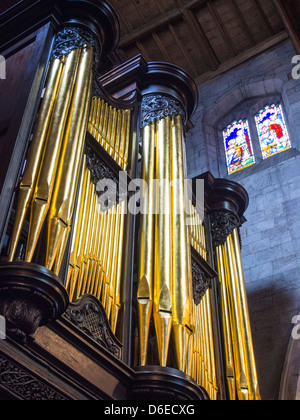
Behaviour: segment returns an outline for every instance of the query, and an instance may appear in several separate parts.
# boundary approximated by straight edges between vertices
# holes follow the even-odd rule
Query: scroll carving
[[[240,227],[241,223],[240,218],[232,212],[224,210],[216,211],[211,214],[212,234],[213,240],[216,246],[221,245],[225,242],[228,236],[232,233],[234,229]]]
[[[85,150],[87,161],[87,165],[91,173],[91,179],[93,183],[97,186],[98,182],[102,180],[107,179],[112,181],[111,186],[113,185],[115,189],[112,195],[116,202],[111,201],[104,207],[108,208],[121,202],[127,199],[128,196],[127,185],[125,186],[121,185],[119,180],[107,165],[94,153],[90,147],[86,146]]]
[[[208,274],[204,272],[198,263],[193,259],[192,260],[192,268],[193,290],[193,297],[194,301],[197,306],[201,303],[201,301],[208,289],[212,287],[212,282],[211,278]]]
[[[90,32],[86,31],[82,28],[73,26],[68,26],[70,27],[66,27],[56,35],[56,38],[52,54],[52,58],[56,59],[69,54],[72,50],[86,46],[92,46],[94,49],[95,64],[98,65],[97,61],[100,55],[100,46],[96,39]]]
[[[32,400],[66,400],[68,399],[55,390],[40,381],[11,361],[8,360],[2,356],[0,356],[0,380],[1,386],[17,395],[20,399],[29,401]]]
[[[67,319],[96,342],[105,348],[117,358],[121,360],[122,354],[122,346],[112,332],[105,310],[99,300],[91,295],[85,295],[78,301],[70,305],[64,316]]]
[[[178,115],[182,116],[183,122],[187,118],[184,110],[180,102],[175,100],[170,97],[162,95],[150,95],[144,97],[142,102],[142,106],[141,129],[148,125],[167,116]]]

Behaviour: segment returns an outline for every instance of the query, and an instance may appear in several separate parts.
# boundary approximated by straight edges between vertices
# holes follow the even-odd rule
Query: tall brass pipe
[[[44,97],[42,100],[41,107],[38,117],[35,132],[32,140],[24,174],[21,182],[16,209],[15,220],[11,241],[11,247],[9,257],[9,262],[13,261],[16,251],[25,219],[34,191],[45,146],[47,141],[48,133],[51,122],[59,88],[61,82],[61,78],[66,58],[54,60],[51,64],[49,70]]]
[[[171,147],[171,122],[170,117],[166,117],[157,122],[156,145],[156,169],[159,186],[156,196],[158,201],[158,209],[155,221],[155,254],[154,299],[154,320],[158,345],[160,364],[165,367],[167,363],[173,316],[172,299],[172,267],[171,204],[171,195],[170,191],[171,169],[170,163]]]
[[[116,273],[116,282],[114,292],[113,305],[111,317],[111,326],[114,333],[116,332],[118,318],[118,314],[121,306],[121,282],[122,266],[123,244],[124,237],[125,219],[125,206],[126,204],[124,200],[121,204],[121,209],[120,234],[118,248],[117,266]]]
[[[188,260],[190,257],[186,221],[185,217],[184,186],[185,172],[184,168],[183,127],[181,116],[173,116],[171,124],[172,126],[172,140],[171,157],[172,179],[173,183],[172,190],[172,259],[173,288],[172,290],[173,306],[173,333],[175,344],[175,351],[177,362],[177,366],[179,370],[185,371],[186,358],[189,340],[191,333],[191,317],[192,311],[191,288],[190,265]]]
[[[99,226],[96,238],[95,250],[93,267],[92,276],[92,283],[90,291],[92,295],[97,296],[97,291],[99,286],[98,275],[98,271],[100,256],[100,252],[102,239],[102,235],[104,218],[104,213],[101,212],[100,206],[98,206],[99,218]]]
[[[213,332],[212,316],[211,295],[210,290],[208,290],[206,294],[206,306],[207,316],[208,336],[209,340],[210,356],[210,367],[212,386],[212,392],[213,400],[217,400],[218,389],[217,380],[216,367],[215,348]]]
[[[93,134],[93,132],[95,128],[95,118],[97,103],[97,98],[95,97],[92,98],[90,114],[89,119],[89,124],[88,128],[90,133]]]
[[[230,400],[235,400],[236,398],[235,376],[234,365],[234,359],[232,347],[232,341],[230,319],[230,315],[229,300],[227,295],[226,284],[228,284],[228,280],[225,278],[230,274],[226,272],[225,261],[226,256],[224,246],[218,246],[216,250],[218,267],[219,279],[220,284],[219,288],[220,292],[221,308],[222,330],[223,328],[224,345],[226,369],[226,377],[227,379],[229,396]]]
[[[72,112],[70,113],[65,134],[65,143],[62,151],[51,205],[48,220],[48,227],[47,250],[45,267],[51,270],[61,243],[61,239],[65,230],[70,230],[71,228],[73,214],[83,149],[85,138],[89,102],[91,86],[91,81],[90,76],[92,71],[93,57],[93,47],[87,47],[83,49],[77,79],[76,89],[74,93],[72,108]]]
[[[110,134],[108,138],[109,146],[109,152],[110,156],[114,157],[114,152],[116,136],[117,124],[117,110],[115,107],[113,110],[112,123],[112,125]]]
[[[100,252],[99,263],[97,271],[97,276],[99,284],[98,290],[97,293],[97,297],[100,301],[101,297],[103,288],[103,275],[102,275],[104,267],[105,250],[107,245],[107,232],[109,228],[109,212],[108,210],[105,214],[104,212],[103,230],[102,228],[101,243]]]
[[[95,201],[94,203],[95,197],[95,187],[91,181],[88,187],[89,191],[88,198],[88,211],[86,215],[84,230],[84,240],[81,244],[80,261],[80,269],[78,283],[76,298],[77,299],[82,296],[85,292],[85,284],[87,273],[86,274],[87,268],[88,253],[89,247],[90,239],[93,221],[94,209]]]
[[[99,205],[97,202],[97,196],[95,192],[96,198],[95,208],[94,227],[92,233],[92,235],[90,245],[89,255],[88,268],[88,280],[86,289],[86,293],[91,293],[91,288],[95,287],[94,286],[94,275],[95,257],[97,245],[97,241],[99,232],[100,215],[99,210]]]
[[[243,328],[241,318],[241,311],[239,291],[237,285],[237,268],[234,253],[232,237],[231,234],[226,240],[225,246],[227,258],[227,268],[229,273],[228,280],[229,280],[228,289],[230,292],[230,299],[232,307],[231,320],[231,329],[233,336],[233,346],[235,366],[236,384],[237,395],[239,400],[249,400],[249,392],[246,371],[246,363],[244,351],[244,343]]]
[[[110,279],[111,281],[110,275],[112,267],[112,263],[114,248],[114,243],[116,226],[117,210],[117,209],[114,205],[111,210],[111,216],[109,234],[109,241],[107,253],[106,271],[105,276],[104,292],[103,297],[103,303],[108,315],[108,301],[110,286]]]
[[[76,262],[76,258],[75,256],[79,245],[79,241],[80,227],[82,223],[83,212],[84,206],[84,201],[85,193],[87,185],[87,173],[88,169],[86,165],[86,157],[84,154],[83,165],[83,172],[81,177],[79,190],[78,201],[74,225],[74,231],[72,239],[70,252],[69,263],[69,270],[73,272],[75,268]],[[68,290],[69,286],[69,275],[66,287]]]
[[[74,273],[71,291],[70,292],[70,300],[73,301],[74,295],[78,299],[80,291],[79,277],[82,264],[88,226],[89,219],[88,219],[91,201],[91,191],[90,187],[91,179],[91,174],[88,168],[86,168],[85,175],[85,192],[83,200],[80,204],[81,222],[79,226],[79,230],[77,233],[76,244],[74,252],[74,257],[73,261],[74,269]],[[75,293],[77,286],[77,291],[75,295]]]
[[[106,290],[107,265],[108,261],[109,249],[109,245],[111,237],[111,233],[110,231],[112,224],[112,220],[113,216],[112,213],[112,209],[111,207],[108,211],[107,216],[107,222],[106,227],[105,236],[103,237],[104,243],[103,251],[101,261],[102,261],[101,274],[100,272],[101,277],[102,289],[102,300],[101,298],[104,308],[105,306]]]
[[[97,196],[95,192],[95,186],[92,182],[91,189],[92,193],[91,194],[91,199],[90,216],[88,222],[88,227],[84,255],[84,259],[83,263],[84,271],[82,286],[81,291],[81,295],[87,294],[88,290],[88,286],[89,278],[91,263],[91,256],[93,240],[93,236],[95,231],[97,218],[97,214],[96,210],[97,206]]]
[[[125,148],[124,153],[123,165],[122,167],[125,171],[128,165],[129,149],[130,140],[131,128],[131,111],[129,110],[126,111],[127,119],[126,133],[125,142]]]
[[[118,246],[120,238],[120,231],[121,213],[120,215],[121,208],[120,204],[116,206],[116,211],[115,228],[113,242],[112,257],[111,262],[109,266],[109,287],[107,305],[107,312],[108,318],[110,320],[112,307],[114,299],[116,283],[117,257],[118,259]]]
[[[126,128],[127,124],[126,111],[124,110],[123,109],[122,114],[121,129],[121,133],[119,142],[118,153],[118,158],[117,162],[121,167],[122,165],[122,158],[124,154],[126,138]]]
[[[55,183],[55,177],[57,169],[64,133],[71,104],[81,52],[80,49],[71,52],[67,59],[57,99],[51,126],[45,151],[42,165],[40,170],[31,208],[31,213],[25,261],[31,263],[41,230],[49,209],[53,190]]]
[[[139,326],[140,356],[140,365],[145,366],[147,362],[147,356],[149,332],[153,303],[153,267],[154,257],[153,253],[154,241],[154,182],[155,150],[155,122],[143,128],[142,139],[142,178],[145,183],[146,188],[141,191],[142,197],[144,204],[144,210],[140,216],[140,231],[139,254],[138,293],[137,294],[138,304]]]
[[[246,373],[249,392],[249,400],[261,400],[259,389],[256,367],[250,322],[247,297],[246,291],[243,268],[241,254],[241,249],[238,229],[235,229],[232,235],[233,245],[233,249],[237,270],[237,287],[240,299],[241,322],[243,330],[243,338],[246,368]]]
[[[119,148],[120,142],[122,123],[122,116],[123,112],[122,110],[118,110],[117,113],[117,122],[116,135],[114,147],[114,155],[113,157],[116,162],[118,161]]]

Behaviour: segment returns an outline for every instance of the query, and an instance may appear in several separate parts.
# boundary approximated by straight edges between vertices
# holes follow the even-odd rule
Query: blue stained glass
[[[273,106],[267,106],[262,110],[255,116],[256,124],[262,152],[264,160],[278,153],[282,152],[291,148],[291,144],[281,105]]]
[[[246,120],[240,120],[239,122],[235,121],[224,130],[223,133],[225,149],[227,160],[228,173],[231,174],[254,164],[255,164],[255,158],[253,153],[253,149],[251,139],[248,121]]]

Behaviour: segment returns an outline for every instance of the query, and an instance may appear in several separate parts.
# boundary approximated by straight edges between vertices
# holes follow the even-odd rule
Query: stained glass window
[[[255,162],[248,121],[246,120],[240,120],[239,122],[235,121],[224,130],[223,133],[227,162],[228,170],[229,174],[236,172],[254,164]]]
[[[261,148],[264,160],[278,153],[282,152],[291,148],[291,144],[288,133],[281,105],[273,106],[267,106],[256,115],[255,117]]]

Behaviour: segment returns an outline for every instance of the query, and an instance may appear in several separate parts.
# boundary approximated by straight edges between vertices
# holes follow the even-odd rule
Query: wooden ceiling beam
[[[188,10],[197,6],[205,4],[207,0],[191,0],[191,1],[179,8],[175,8],[168,12],[158,17],[146,24],[141,28],[139,28],[123,36],[119,44],[119,48],[124,47],[148,35],[153,32],[157,31],[158,29],[171,23],[182,18],[182,10]],[[116,2],[115,1],[114,6]]]
[[[226,29],[226,28],[220,17],[218,12],[217,11],[215,6],[212,1],[208,1],[207,4],[209,10],[221,33],[229,48],[236,54],[238,53],[237,49]]]
[[[298,0],[274,0],[280,15],[283,21],[293,43],[296,50],[297,54],[300,54],[300,5]]]
[[[219,67],[220,63],[213,48],[208,39],[199,21],[193,12],[189,9],[184,9],[184,5],[183,0],[175,0],[181,9],[183,17],[190,31],[193,38],[199,41],[199,49],[208,66],[208,69],[215,70]]]
[[[267,29],[269,35],[272,36],[275,34],[274,30],[271,25],[269,20],[263,8],[260,0],[252,0],[255,6],[259,13],[262,17],[264,21],[266,29]]]
[[[186,49],[182,44],[172,24],[169,24],[168,27],[173,37],[181,52],[185,58],[191,69],[191,70],[193,77],[197,77],[198,76],[198,72],[196,67],[191,57],[188,53]]]
[[[242,27],[251,43],[253,44],[251,45],[255,45],[256,43],[254,39],[250,29],[245,18],[244,17],[237,3],[236,4],[236,0],[231,0],[232,5],[235,11],[236,15],[240,20],[242,24]]]
[[[172,63],[173,62],[166,49],[157,33],[158,32],[154,32],[153,31],[152,36],[155,42],[163,56],[165,61],[168,62]]]
[[[216,71],[212,71],[202,74],[195,79],[195,83],[199,86],[204,84],[209,81],[222,74],[233,69],[234,68],[263,53],[269,49],[275,46],[288,39],[288,34],[285,30],[281,32],[252,47],[244,52],[233,58],[228,60],[220,65]]]

